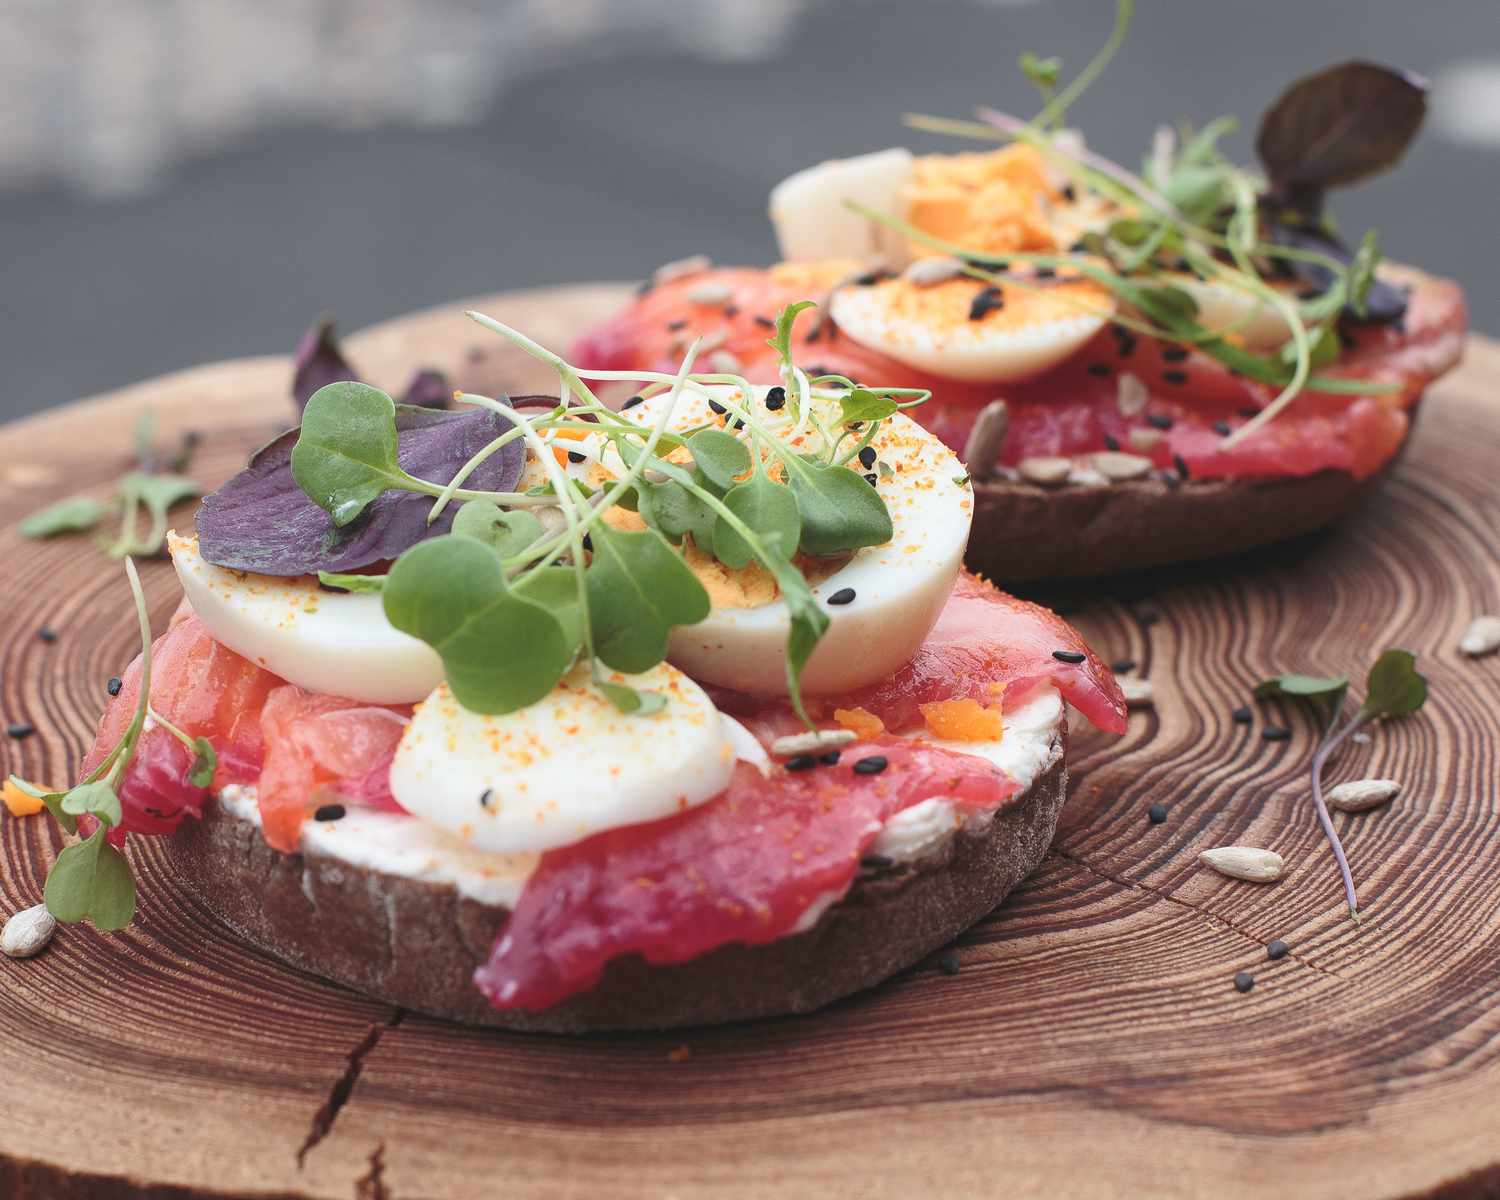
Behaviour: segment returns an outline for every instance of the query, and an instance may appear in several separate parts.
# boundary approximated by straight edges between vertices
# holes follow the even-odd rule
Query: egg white
[[[783,259],[790,262],[840,258],[861,259],[880,257],[892,266],[900,266],[907,256],[904,236],[849,209],[845,202],[849,199],[877,212],[903,216],[902,189],[912,173],[913,155],[905,148],[893,148],[850,158],[826,161],[797,172],[780,182],[770,193],[769,211]]]
[[[215,640],[284,679],[308,689],[377,704],[413,703],[427,695],[444,677],[438,653],[424,643],[394,628],[386,618],[380,594],[334,592],[321,588],[315,576],[275,577],[225,569],[202,559],[197,538],[169,534],[168,547],[187,600]]]
[[[656,820],[699,805],[725,790],[744,740],[692,679],[665,663],[637,676],[611,675],[611,680],[668,696],[667,705],[652,715],[621,714],[592,682],[587,664],[573,668],[548,696],[520,710],[500,715],[479,715],[461,706],[443,684],[418,705],[402,737],[391,768],[391,792],[406,811],[445,830],[475,849],[509,853],[543,851],[577,842],[604,830]]]
[[[887,544],[861,549],[811,589],[830,617],[830,626],[802,671],[801,688],[807,696],[840,694],[884,679],[910,659],[930,631],[952,590],[966,548],[974,499],[962,465],[950,449],[903,413],[886,420],[872,445],[895,472],[875,485],[890,511],[894,535]],[[784,599],[751,608],[714,608],[703,622],[671,631],[668,659],[697,680],[747,693],[786,695],[786,644],[791,618]],[[714,419],[708,396],[686,391],[679,400],[670,425],[684,430]],[[621,415],[636,422],[650,425],[659,415],[662,397],[648,400]],[[787,409],[767,413],[763,402],[768,388],[754,388],[755,409],[773,426],[792,424]],[[795,442],[800,451],[819,449],[822,438],[811,429]],[[852,603],[829,606],[828,598],[845,589],[855,591]],[[836,420],[837,402],[821,401],[826,420]],[[713,397],[728,398],[733,387],[707,389]]]

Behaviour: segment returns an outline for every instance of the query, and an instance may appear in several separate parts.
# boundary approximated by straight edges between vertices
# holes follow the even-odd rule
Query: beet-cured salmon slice
[[[270,812],[265,815],[268,841],[284,850],[294,849],[303,811],[328,795],[373,807],[398,809],[389,791],[389,764],[408,710],[382,708],[343,698],[313,694],[288,683],[216,642],[195,616],[175,617],[171,627],[152,644],[151,707],[191,736],[208,738],[218,757],[214,786],[261,783],[264,814],[266,774],[270,774]],[[111,835],[171,833],[186,815],[200,816],[209,789],[195,787],[186,779],[192,756],[178,739],[160,727],[146,729],[118,789],[125,820]],[[122,687],[106,709],[84,763],[84,772],[91,771],[118,741],[130,723],[139,697],[141,662],[139,655],[122,676]],[[286,817],[297,796],[296,826]]]
[[[825,697],[814,703],[822,717],[839,710],[861,710],[878,718],[889,732],[904,733],[923,724],[921,706],[935,702],[971,699],[990,706],[1022,700],[1037,684],[1050,683],[1097,727],[1116,734],[1125,730],[1126,706],[1118,683],[1073,627],[1051,610],[1006,594],[979,577],[963,571],[935,625],[913,658],[884,682],[837,697]],[[747,723],[764,741],[801,727],[787,701],[713,690],[716,705]]]
[[[544,854],[475,982],[497,1008],[541,1010],[595,985],[610,960],[635,953],[654,965],[683,962],[730,943],[761,944],[786,936],[848,890],[862,855],[889,816],[926,799],[942,796],[967,813],[999,808],[1019,790],[1015,782],[985,759],[899,739],[882,739],[845,748],[840,763],[802,772],[776,767],[768,779],[749,764],[739,763],[727,791],[702,806],[656,822],[616,829]]]
[[[955,381],[910,367],[857,342],[831,322],[804,315],[793,329],[793,352],[798,364],[873,385],[932,389],[932,400],[908,412],[956,450],[962,450],[982,405],[998,397],[1007,401],[1011,426],[1000,461],[1008,466],[1036,456],[1074,456],[1118,447],[1144,455],[1163,468],[1182,462],[1193,477],[1304,476],[1332,468],[1367,478],[1392,458],[1409,428],[1407,413],[1428,383],[1454,365],[1468,320],[1461,290],[1449,281],[1414,275],[1406,315],[1400,323],[1352,327],[1343,357],[1322,373],[1395,385],[1395,392],[1362,396],[1304,392],[1266,428],[1226,450],[1223,436],[1270,402],[1277,390],[1236,376],[1211,358],[1112,325],[1063,363],[1022,383],[989,384]],[[714,269],[655,287],[577,341],[573,360],[587,369],[675,371],[684,346],[698,335],[718,340],[752,382],[778,383],[778,355],[767,345],[768,323],[789,302],[819,298],[851,273],[848,262]],[[1119,379],[1132,374],[1150,393],[1149,407],[1121,413]],[[731,296],[724,306],[694,303],[690,296],[708,283],[724,284]]]

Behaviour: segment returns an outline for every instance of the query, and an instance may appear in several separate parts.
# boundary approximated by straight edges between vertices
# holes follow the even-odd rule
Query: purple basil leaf
[[[1257,134],[1256,151],[1268,174],[1272,196],[1303,211],[1315,214],[1323,189],[1351,183],[1396,165],[1420,127],[1426,112],[1427,83],[1421,77],[1378,64],[1355,60],[1336,65],[1294,82],[1263,115]]]
[[[1270,240],[1281,245],[1322,253],[1347,265],[1352,261],[1352,253],[1335,235],[1320,228],[1283,224],[1271,218],[1266,224],[1266,233]],[[1404,316],[1407,306],[1406,294],[1399,288],[1377,277],[1372,283],[1366,301],[1363,316],[1357,315],[1346,305],[1343,316],[1356,324],[1388,324],[1398,321]],[[1295,278],[1310,289],[1320,292],[1327,290],[1334,282],[1333,272],[1318,263],[1295,260],[1285,260]]]
[[[323,386],[339,381],[359,381],[358,374],[342,355],[337,340],[334,320],[330,317],[323,317],[302,336],[294,354],[294,373],[292,385],[292,395],[298,414],[302,412],[311,396]]]
[[[331,517],[302,491],[291,474],[290,458],[299,430],[288,431],[255,453],[246,468],[205,499],[196,519],[203,558],[226,568],[279,576],[350,572],[396,556],[421,540],[449,532],[457,505],[451,505],[430,525],[426,519],[432,497],[400,491],[384,492],[347,526],[336,528]],[[446,411],[397,406],[398,464],[413,476],[440,484],[450,481],[460,467],[496,437],[514,426],[503,417],[486,409]],[[485,491],[513,491],[520,476],[526,453],[518,439],[476,467],[464,486]]]
[[[453,388],[445,374],[435,369],[425,368],[415,373],[399,403],[412,406],[436,409],[446,408],[453,395]]]

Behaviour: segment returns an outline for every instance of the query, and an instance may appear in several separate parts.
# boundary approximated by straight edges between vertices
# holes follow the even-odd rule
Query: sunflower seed
[[[1104,487],[1109,485],[1110,481],[1108,477],[1092,467],[1085,464],[1075,463],[1070,470],[1066,481],[1070,486],[1091,487]]]
[[[1485,656],[1500,649],[1500,617],[1489,615],[1483,615],[1474,619],[1460,641],[1458,647],[1461,653],[1471,657]]]
[[[1132,428],[1125,437],[1132,449],[1143,452],[1149,452],[1161,443],[1163,434],[1155,428]]]
[[[709,355],[708,364],[712,372],[724,374],[740,374],[743,368],[741,361],[731,352],[723,350],[718,350]]]
[[[1042,456],[1023,459],[1018,465],[1021,476],[1026,482],[1046,486],[1055,486],[1065,483],[1073,467],[1072,462],[1067,458]]]
[[[1258,882],[1274,882],[1282,876],[1285,861],[1279,854],[1266,849],[1242,846],[1227,846],[1200,852],[1199,861],[1224,875],[1243,880]]]
[[[904,272],[904,279],[915,286],[924,287],[933,286],[961,275],[965,269],[965,263],[955,258],[921,258],[910,264]]]
[[[1116,404],[1119,412],[1125,416],[1135,416],[1143,412],[1149,400],[1149,391],[1144,383],[1137,377],[1130,373],[1123,373],[1118,377]]]
[[[56,930],[57,922],[44,905],[37,905],[16,913],[8,920],[0,934],[0,953],[13,958],[24,958],[38,954],[48,945]]]
[[[1397,781],[1381,779],[1367,779],[1341,783],[1330,789],[1326,795],[1328,807],[1345,812],[1363,812],[1384,804],[1394,799],[1401,792],[1401,786]]]
[[[828,729],[783,736],[771,742],[770,751],[774,756],[785,757],[815,753],[841,747],[851,743],[857,738],[853,731],[845,729]]]
[[[1004,400],[997,399],[986,405],[981,411],[966,442],[963,458],[973,478],[983,479],[991,477],[998,461],[1009,424],[1008,406]]]
[[[1092,459],[1094,467],[1107,478],[1114,481],[1125,481],[1141,478],[1152,469],[1152,461],[1144,457],[1118,451],[1103,451],[1093,454]]]
[[[712,260],[706,255],[698,254],[669,262],[657,268],[653,275],[653,282],[658,285],[664,284],[680,278],[704,272],[712,268]]]
[[[1117,679],[1128,708],[1150,707],[1154,705],[1154,698],[1152,685],[1149,680],[1132,677]]]
[[[731,300],[733,292],[728,284],[717,280],[707,280],[692,287],[686,293],[686,300],[695,304],[718,307],[723,307]]]

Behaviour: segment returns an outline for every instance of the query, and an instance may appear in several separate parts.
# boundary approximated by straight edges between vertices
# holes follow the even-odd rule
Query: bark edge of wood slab
[[[1057,761],[981,829],[958,831],[942,849],[910,866],[859,876],[847,897],[830,908],[810,931],[761,945],[730,944],[685,963],[656,967],[635,956],[612,961],[596,988],[541,1012],[496,1011],[474,987],[473,973],[485,960],[508,911],[460,896],[455,888],[393,876],[314,854],[282,854],[266,845],[257,826],[212,804],[200,821],[188,821],[164,843],[178,877],[234,931],[287,963],[401,1007],[457,1021],[532,1032],[577,1033],[666,1030],[809,1012],[875,985],[933,953],[996,907],[1040,862],[1053,837],[1066,792],[1066,731]]]

